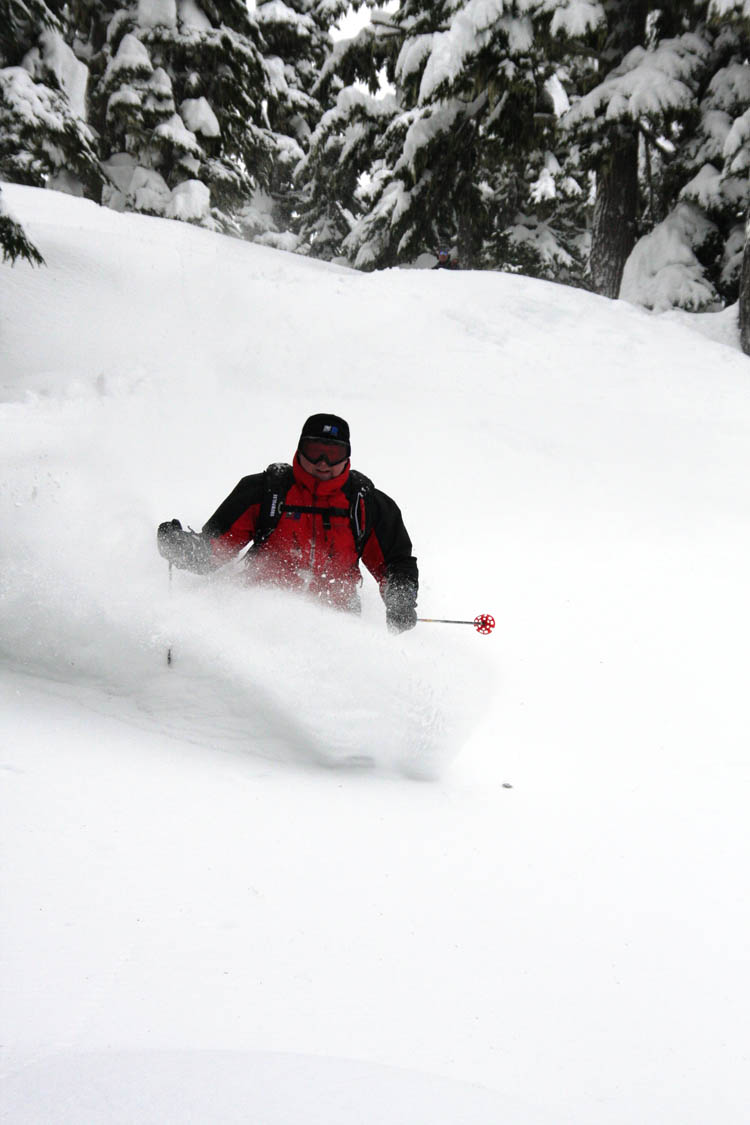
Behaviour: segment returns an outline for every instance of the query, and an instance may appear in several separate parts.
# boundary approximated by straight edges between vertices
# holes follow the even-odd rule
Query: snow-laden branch
[[[516,0],[515,6],[506,0],[470,0],[453,16],[448,31],[434,34],[431,50],[420,85],[419,99],[421,103],[427,102],[438,88],[446,82],[453,82],[461,73],[469,57],[478,54],[500,36],[507,41],[509,56],[522,55],[530,50],[534,41],[533,24],[529,13],[536,5],[537,0]]]
[[[582,38],[605,23],[606,17],[603,5],[599,0],[542,0],[541,7],[542,12],[552,12],[551,30],[554,35],[562,34],[572,38]]]
[[[716,18],[737,15],[750,20],[750,0],[711,0],[709,7],[709,16]]]
[[[691,103],[693,96],[692,84],[708,54],[708,48],[704,40],[693,34],[686,34],[678,38],[661,41],[653,50],[637,46],[627,54],[620,65],[601,83],[570,108],[564,119],[567,127],[574,127],[601,116],[612,122],[625,119],[637,120],[642,117],[660,119],[667,113],[687,108]]]

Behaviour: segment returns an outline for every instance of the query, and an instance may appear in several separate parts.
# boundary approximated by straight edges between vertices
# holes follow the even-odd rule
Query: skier
[[[437,262],[432,268],[433,270],[442,269],[448,269],[455,270],[459,268],[457,260],[450,257],[450,251],[447,249],[440,249],[438,252],[438,258]]]
[[[398,506],[366,477],[350,468],[350,434],[347,422],[334,414],[316,414],[307,419],[302,430],[293,464],[273,464],[263,472],[243,478],[198,533],[183,529],[178,519],[161,523],[156,534],[159,553],[177,567],[206,574],[224,564],[252,542],[245,560],[248,582],[307,592],[332,607],[360,613],[358,587],[361,583],[360,558],[379,584],[389,630],[398,634],[415,626],[418,585],[418,565]]]

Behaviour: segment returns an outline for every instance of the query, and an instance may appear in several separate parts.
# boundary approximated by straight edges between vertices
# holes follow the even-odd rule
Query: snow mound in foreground
[[[182,1051],[59,1053],[43,1060],[28,1060],[6,1081],[5,1104],[17,1125],[55,1120],[56,1125],[79,1125],[84,1117],[88,1125],[129,1123],[207,1122],[216,1120],[216,1091],[222,1091],[222,1125],[253,1121],[269,1125],[287,1125],[294,1121],[310,1125],[389,1125],[398,1120],[414,1125],[454,1125],[458,1122],[524,1121],[525,1125],[550,1125],[551,1119],[480,1086],[411,1071],[344,1059],[264,1052]]]
[[[237,563],[207,579],[176,571],[168,583],[166,565],[157,556],[153,527],[136,513],[138,499],[104,497],[105,486],[69,467],[60,471],[64,486],[37,491],[32,477],[16,479],[24,498],[17,501],[2,550],[4,624],[0,646],[9,664],[56,682],[75,683],[89,707],[186,740],[285,761],[374,766],[415,776],[434,777],[462,744],[487,695],[479,639],[456,629],[429,627],[396,638],[386,633],[381,605],[372,607],[372,620],[332,612],[293,595],[245,586]],[[96,529],[96,513],[109,504],[107,531]],[[39,546],[49,540],[40,562]]]
[[[150,676],[140,699],[182,736],[251,746],[256,753],[277,758],[310,761],[329,766],[375,765],[423,777],[435,777],[463,743],[486,694],[481,673],[463,639],[412,633],[395,638],[386,633],[383,624],[336,613],[292,595],[235,585],[231,574],[202,585],[189,579],[156,620],[160,654],[171,646],[173,667],[156,679]]]

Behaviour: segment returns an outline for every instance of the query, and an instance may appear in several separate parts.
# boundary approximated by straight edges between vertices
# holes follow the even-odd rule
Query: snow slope
[[[4,197],[45,255],[47,269],[3,266],[0,275],[2,426],[1,660],[3,1120],[18,1122],[222,1121],[519,1125],[744,1122],[748,1100],[748,843],[747,560],[750,555],[750,371],[726,317],[656,317],[576,291],[507,275],[406,271],[361,275],[156,219],[117,214],[63,195],[4,185]],[[302,419],[317,409],[340,412],[352,423],[354,463],[400,502],[421,564],[423,615],[498,618],[491,638],[459,626],[424,625],[400,639],[386,635],[374,585],[366,576],[361,623],[283,597],[236,587],[231,570],[212,582],[175,572],[171,585],[154,545],[155,524],[174,515],[198,527],[242,475],[291,456]],[[362,751],[376,760],[372,770],[330,768]]]

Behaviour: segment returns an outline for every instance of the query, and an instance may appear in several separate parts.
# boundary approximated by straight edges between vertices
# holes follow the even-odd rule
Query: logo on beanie
[[[338,426],[332,425],[323,425],[323,434],[331,434],[334,436],[338,435],[339,430]]]

